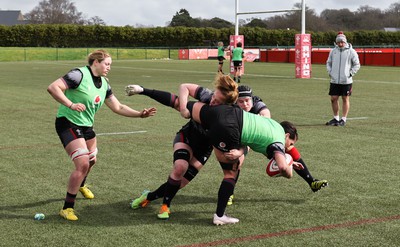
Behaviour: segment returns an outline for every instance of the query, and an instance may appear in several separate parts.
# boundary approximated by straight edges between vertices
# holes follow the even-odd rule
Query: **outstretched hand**
[[[142,118],[146,118],[150,116],[154,116],[155,115],[157,111],[156,108],[152,107],[153,108],[147,108],[147,109],[145,108],[141,113],[140,117]]]

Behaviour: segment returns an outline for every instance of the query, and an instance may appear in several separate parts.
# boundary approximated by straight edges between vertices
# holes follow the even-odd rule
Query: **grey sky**
[[[128,25],[135,26],[139,24],[147,26],[165,26],[181,8],[187,9],[193,18],[199,17],[205,19],[210,19],[214,17],[218,17],[234,23],[235,21],[235,0],[204,0],[200,1],[196,0],[95,0],[72,0],[78,10],[84,14],[86,18],[98,16],[105,21],[107,25],[118,26],[123,26]],[[400,1],[396,0],[335,0],[306,0],[306,5],[318,14],[325,9],[338,9],[347,8],[354,12],[361,6],[366,5],[383,10],[389,9],[390,4]],[[239,12],[264,11],[291,9],[295,3],[300,3],[302,0],[239,0]],[[21,10],[23,14],[27,13],[37,6],[40,0],[0,0],[0,10]],[[272,14],[263,14],[259,15],[246,15],[239,17],[242,19],[257,17],[263,19],[272,16]]]

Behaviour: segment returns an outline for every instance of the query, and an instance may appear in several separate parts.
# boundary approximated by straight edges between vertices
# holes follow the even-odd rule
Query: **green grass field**
[[[85,60],[87,56],[95,48],[59,48],[37,47],[0,47],[0,62],[29,61],[52,61],[75,60]],[[122,60],[145,59],[164,59],[168,58],[173,59],[178,59],[178,49],[158,48],[105,48],[113,57],[114,60]]]
[[[152,106],[158,107],[157,116],[146,119],[129,119],[114,114],[105,105],[96,116],[95,130],[98,135],[98,162],[87,180],[97,198],[86,201],[79,193],[76,205],[79,221],[70,223],[58,216],[66,191],[67,180],[74,166],[63,149],[54,128],[54,120],[58,105],[46,91],[48,85],[74,67],[86,64],[83,59],[78,61],[1,62],[0,86],[1,117],[0,122],[1,191],[0,246],[264,246],[400,246],[398,235],[400,231],[399,149],[400,145],[399,125],[400,69],[393,67],[362,67],[355,79],[348,123],[345,127],[328,127],[324,125],[332,116],[328,94],[329,83],[324,65],[313,65],[312,79],[294,79],[294,64],[260,63],[246,63],[242,83],[251,86],[255,94],[261,97],[271,110],[273,119],[293,121],[298,127],[300,136],[297,145],[314,178],[328,179],[330,186],[314,194],[307,185],[296,173],[291,180],[269,177],[264,173],[267,161],[262,155],[253,152],[248,155],[235,191],[235,204],[227,208],[227,213],[240,219],[239,224],[217,227],[212,224],[212,216],[216,207],[217,192],[222,178],[222,171],[213,156],[192,183],[177,194],[171,206],[172,215],[168,221],[159,221],[156,216],[162,201],[155,201],[148,208],[137,210],[129,209],[129,202],[145,189],[155,189],[166,180],[172,166],[172,141],[176,132],[187,120],[181,118],[177,112],[140,95],[130,97],[124,96],[124,85],[139,84],[147,87],[176,92],[180,83],[191,82],[211,88],[217,65],[217,61],[114,60],[109,78],[114,93],[120,101],[136,109]],[[36,221],[32,217],[38,212],[46,214],[46,220]]]

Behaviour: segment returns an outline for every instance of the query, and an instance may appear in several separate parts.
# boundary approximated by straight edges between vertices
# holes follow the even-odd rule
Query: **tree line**
[[[400,28],[400,0],[391,4],[388,8],[383,10],[365,5],[360,6],[357,10],[353,12],[346,8],[342,9],[324,9],[319,16],[314,10],[306,6],[306,27],[307,31],[317,32],[334,31],[341,30],[345,31],[368,30],[381,30],[386,27],[396,28]],[[87,18],[83,13],[78,11],[74,3],[69,0],[42,0],[33,10],[25,14],[24,17],[30,24],[66,24],[89,25],[98,25],[105,26],[106,24],[102,18],[98,16]],[[239,26],[244,27],[256,27],[266,29],[283,29],[300,30],[301,16],[301,11],[292,11],[281,15],[277,15],[263,19],[257,18],[239,19]],[[209,19],[193,18],[186,9],[180,9],[165,26],[170,27],[216,28],[217,29],[234,27],[234,24],[226,20],[216,17]],[[295,3],[294,8],[301,8],[301,3]],[[139,24],[135,27],[147,27]]]

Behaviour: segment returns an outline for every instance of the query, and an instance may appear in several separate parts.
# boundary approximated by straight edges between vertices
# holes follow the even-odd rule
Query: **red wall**
[[[361,65],[386,66],[400,66],[400,48],[357,48],[356,50],[359,56],[360,61]],[[273,49],[269,50],[260,50],[260,62],[274,62],[295,63],[295,53],[294,49]],[[330,48],[313,48],[311,55],[311,60],[312,64],[325,64],[327,60],[329,54]]]
[[[400,66],[400,48],[356,48],[357,53],[358,53],[361,65],[382,66]],[[295,63],[295,49],[261,49],[259,55],[259,62],[270,62]],[[206,49],[179,49],[179,59],[207,59],[207,54]],[[330,48],[313,48],[311,54],[311,60],[312,64],[325,64],[327,60],[330,50]],[[199,56],[199,51],[203,51],[204,56]],[[191,50],[196,51],[195,53],[191,52]]]

